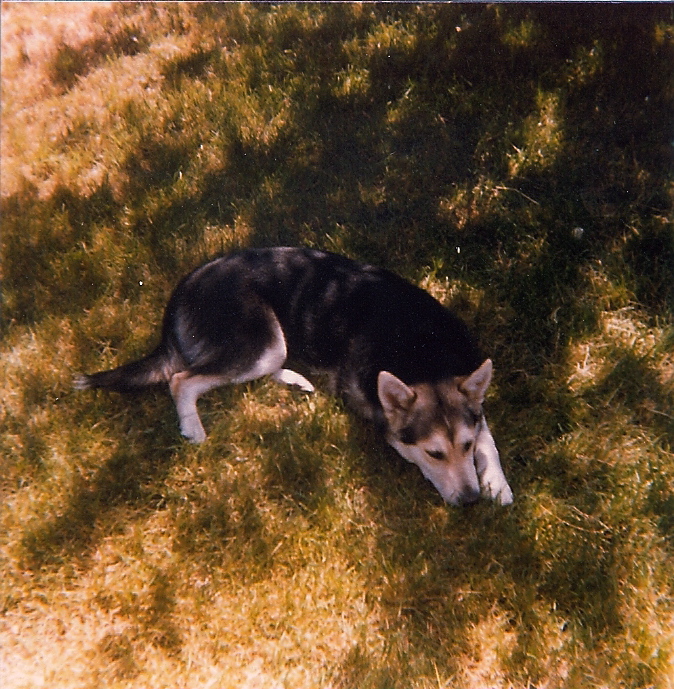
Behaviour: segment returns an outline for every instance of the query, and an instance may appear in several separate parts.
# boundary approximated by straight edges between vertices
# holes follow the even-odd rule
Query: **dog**
[[[221,385],[247,382],[265,376],[311,393],[315,388],[304,375],[286,367],[286,361],[308,373],[327,373],[328,387],[373,424],[403,458],[417,465],[447,503],[460,506],[474,503],[483,495],[507,506],[514,500],[481,406],[492,377],[492,361],[482,357],[465,323],[425,291],[388,271],[332,253],[304,248],[278,247],[240,250],[208,262],[184,277],[171,295],[164,314],[161,343],[148,356],[114,369],[75,377],[74,384],[77,389],[105,388],[122,392],[136,391],[153,384],[168,383],[178,414],[181,433],[194,443],[207,439],[197,408],[198,397]]]

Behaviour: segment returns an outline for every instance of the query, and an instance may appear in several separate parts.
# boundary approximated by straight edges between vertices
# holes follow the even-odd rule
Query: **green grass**
[[[331,687],[368,689],[524,687],[674,688],[674,248],[671,183],[674,21],[671,6],[581,6],[126,4],[102,6],[3,3],[2,292],[0,427],[0,661],[3,687]],[[316,246],[385,265],[427,289],[469,321],[497,368],[486,409],[516,500],[508,509],[484,503],[467,510],[448,508],[421,475],[327,394],[302,395],[264,380],[215,392],[199,403],[210,439],[198,448],[181,441],[170,397],[162,389],[133,397],[71,390],[72,374],[106,368],[141,355],[156,342],[162,309],[176,280],[202,260],[235,247],[277,244]]]

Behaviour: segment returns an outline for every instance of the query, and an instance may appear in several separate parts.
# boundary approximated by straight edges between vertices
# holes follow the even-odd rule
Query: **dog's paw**
[[[500,505],[505,506],[512,504],[514,500],[514,497],[511,489],[508,483],[506,481],[501,488],[498,494],[495,499]]]
[[[205,441],[207,437],[206,433],[202,425],[198,415],[191,415],[181,420],[180,429],[182,435],[192,443],[201,443]]]
[[[181,434],[190,442],[194,444],[200,444],[206,440],[207,436],[204,430],[200,429],[201,430],[189,431],[181,430]]]
[[[493,469],[489,466],[479,477],[481,489],[484,496],[489,498],[504,506],[512,504],[514,499],[512,491],[505,477],[500,469]]]
[[[271,378],[277,382],[292,386],[299,387],[304,392],[309,393],[313,393],[315,389],[313,384],[300,374],[289,369],[280,369],[273,374]]]

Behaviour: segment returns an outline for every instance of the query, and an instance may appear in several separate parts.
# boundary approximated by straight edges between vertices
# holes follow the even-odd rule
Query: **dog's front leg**
[[[272,374],[272,379],[277,382],[292,386],[298,386],[303,392],[312,393],[315,389],[313,384],[300,374],[289,369],[282,368]]]
[[[502,505],[510,505],[513,501],[513,494],[501,467],[498,451],[485,419],[483,418],[481,428],[476,439],[475,456],[475,463],[481,489],[483,494],[497,501]]]

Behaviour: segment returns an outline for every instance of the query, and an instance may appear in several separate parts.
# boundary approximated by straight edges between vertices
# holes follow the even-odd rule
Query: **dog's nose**
[[[480,497],[480,492],[470,489],[464,492],[461,496],[461,506],[468,506],[473,505],[479,501]]]

